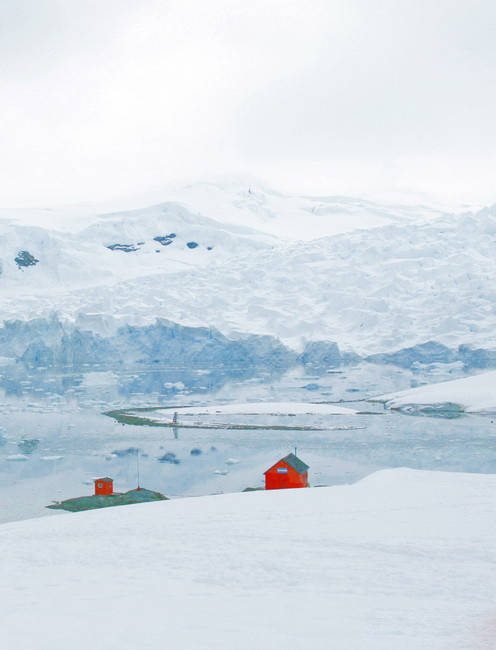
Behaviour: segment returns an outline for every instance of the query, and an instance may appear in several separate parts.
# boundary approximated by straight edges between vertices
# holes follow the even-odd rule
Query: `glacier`
[[[149,207],[74,218],[60,216],[56,226],[33,225],[40,218],[1,211],[0,230],[0,355],[35,366],[92,363],[154,362],[166,358],[172,363],[288,366],[297,363],[323,368],[361,360],[410,368],[418,364],[457,364],[467,370],[496,367],[496,207],[453,213],[424,206],[382,205],[344,197],[306,197],[285,195],[254,184],[215,185],[207,183],[169,189],[168,201]],[[16,260],[31,260],[20,266]]]
[[[154,324],[140,327],[128,325],[122,326],[112,336],[104,336],[93,331],[79,328],[76,323],[64,323],[53,314],[49,319],[41,318],[28,321],[6,321],[0,329],[0,355],[33,367],[67,366],[78,368],[93,365],[126,365],[159,363],[165,366],[181,368],[186,367],[196,368],[218,366],[233,368],[254,367],[265,367],[285,370],[295,364],[298,359],[297,353],[286,347],[273,337],[256,335],[239,336],[235,338],[227,338],[214,328],[198,327],[187,327],[159,318]]]
[[[6,363],[21,363],[28,368],[65,367],[88,371],[90,366],[111,367],[158,364],[162,367],[180,370],[199,368],[223,368],[233,371],[265,368],[272,371],[283,371],[300,364],[318,372],[364,362],[393,366],[414,371],[428,370],[434,365],[458,366],[461,371],[496,368],[496,355],[493,351],[462,345],[457,348],[450,348],[434,341],[429,342],[391,352],[364,356],[348,351],[342,351],[335,341],[311,341],[299,352],[281,342],[278,338],[267,335],[238,334],[226,336],[214,327],[190,327],[160,318],[150,325],[124,325],[104,334],[88,327],[86,320],[62,321],[54,312],[50,317],[27,320],[5,321],[0,328],[0,355]]]

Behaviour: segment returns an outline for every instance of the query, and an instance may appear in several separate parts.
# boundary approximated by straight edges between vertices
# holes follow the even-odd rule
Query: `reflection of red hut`
[[[95,486],[95,495],[109,495],[113,494],[113,479],[107,477],[99,478],[94,480]]]
[[[309,467],[294,454],[290,453],[279,461],[265,472],[265,490],[292,488],[308,487],[308,471]]]

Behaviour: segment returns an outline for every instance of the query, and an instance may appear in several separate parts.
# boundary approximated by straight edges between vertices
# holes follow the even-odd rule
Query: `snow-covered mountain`
[[[284,194],[259,183],[236,179],[223,183],[205,182],[169,187],[167,191],[169,196],[186,205],[195,212],[223,222],[249,226],[286,240],[310,240],[314,238],[397,223],[412,223],[432,219],[447,213],[445,206],[431,206],[420,203],[380,203],[355,197],[337,196],[309,196],[293,194]]]
[[[122,215],[132,210],[137,216],[144,206],[165,203],[179,203],[196,217],[208,217],[216,222],[255,229],[285,240],[307,240],[343,232],[350,232],[359,228],[370,228],[395,223],[409,223],[428,220],[450,213],[467,210],[468,206],[450,205],[425,202],[424,197],[403,197],[399,200],[381,202],[346,196],[308,196],[296,194],[284,194],[250,179],[225,180],[221,182],[199,182],[186,185],[170,185],[146,196],[98,204],[89,203],[48,208],[22,208],[12,209],[0,208],[0,220],[13,222],[22,225],[36,226],[43,224],[50,228],[66,232],[78,232],[87,226]]]
[[[166,203],[141,210],[103,215],[89,225],[74,231],[44,228],[5,220],[0,223],[0,253],[4,296],[11,290],[25,294],[35,291],[37,295],[83,287],[113,283],[155,273],[168,273],[216,264],[236,256],[268,249],[278,244],[277,238],[240,226],[220,223],[193,213],[178,203]]]
[[[211,327],[232,338],[242,334],[271,335],[300,352],[310,341],[336,341],[342,349],[364,355],[389,352],[433,340],[451,347],[465,345],[496,349],[496,293],[493,280],[496,274],[496,207],[475,213],[447,214],[426,207],[384,206],[354,199],[290,197],[255,186],[201,184],[171,191],[175,200],[144,209],[90,216],[84,226],[80,218],[64,221],[64,229],[29,225],[26,215],[0,221],[1,299],[1,321],[42,319],[73,323],[81,329],[101,335],[114,335],[121,326],[150,327],[160,318],[194,327]]]

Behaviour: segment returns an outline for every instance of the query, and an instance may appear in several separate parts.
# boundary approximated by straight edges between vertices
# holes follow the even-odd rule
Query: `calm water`
[[[141,485],[172,497],[237,491],[262,485],[263,471],[296,446],[300,457],[309,464],[311,485],[353,482],[377,469],[406,466],[420,469],[496,473],[496,423],[486,416],[463,416],[458,418],[416,417],[383,410],[382,405],[365,402],[370,397],[427,382],[453,378],[437,368],[422,374],[391,368],[363,364],[340,372],[312,374],[300,368],[284,375],[261,373],[250,376],[244,369],[229,373],[157,368],[130,371],[86,369],[79,373],[39,371],[33,374],[20,367],[3,368],[0,378],[1,415],[0,448],[0,522],[36,516],[68,516],[43,508],[52,501],[92,493],[92,477],[108,475],[114,478],[116,491],[137,487],[137,456],[134,450],[140,448]],[[257,400],[272,401],[331,401],[372,413],[355,416],[235,416],[217,416],[217,421],[252,424],[315,425],[322,431],[173,429],[121,425],[102,414],[106,409],[139,406],[206,404]],[[157,460],[167,454],[168,463]]]

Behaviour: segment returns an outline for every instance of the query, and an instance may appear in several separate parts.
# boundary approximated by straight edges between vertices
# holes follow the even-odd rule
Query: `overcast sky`
[[[0,206],[108,200],[152,192],[169,182],[248,174],[283,190],[312,193],[370,195],[385,192],[424,192],[458,200],[496,202],[496,2],[490,0],[87,0],[0,0]]]

